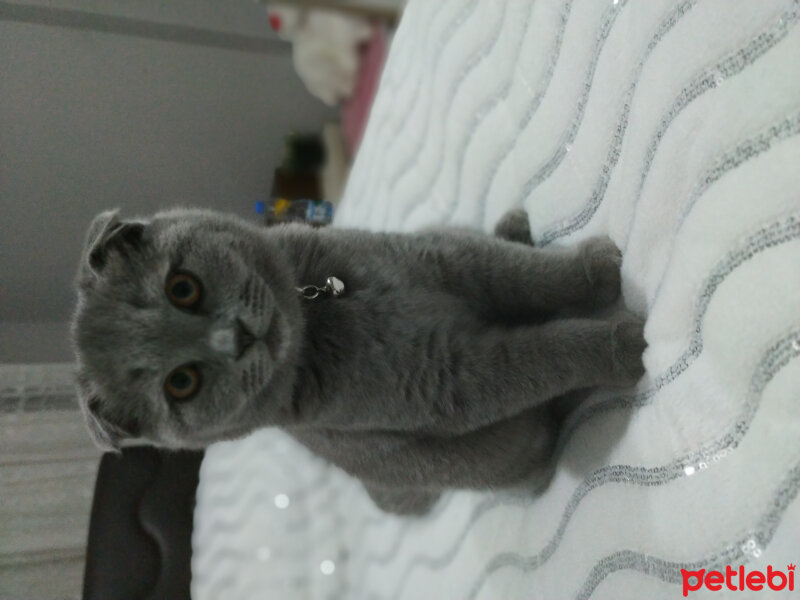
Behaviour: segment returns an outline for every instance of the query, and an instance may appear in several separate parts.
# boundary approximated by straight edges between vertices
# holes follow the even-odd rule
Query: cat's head
[[[126,439],[136,439],[167,447],[202,447],[214,441],[241,436],[258,427],[278,423],[283,413],[290,410],[291,390],[303,321],[288,260],[261,229],[231,217],[205,211],[176,210],[157,214],[151,220],[122,221],[114,210],[97,215],[89,229],[77,277],[78,305],[71,329],[78,362],[79,399],[94,440],[103,447],[116,448]]]

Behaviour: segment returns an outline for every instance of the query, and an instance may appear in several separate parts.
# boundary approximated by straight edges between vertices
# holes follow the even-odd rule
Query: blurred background
[[[145,215],[177,205],[217,209],[265,224],[293,217],[323,226],[330,220],[360,139],[400,7],[401,1],[315,2],[337,12],[309,16],[305,2],[270,7],[252,0],[103,0],[0,1],[0,311],[0,598],[66,598],[80,595],[87,521],[99,453],[90,445],[73,397],[68,329],[73,305],[72,281],[88,223],[99,211],[119,207],[125,216]]]

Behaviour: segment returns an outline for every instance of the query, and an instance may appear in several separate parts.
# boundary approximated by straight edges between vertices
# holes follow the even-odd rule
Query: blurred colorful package
[[[331,202],[318,200],[275,198],[267,202],[264,213],[267,225],[291,222],[304,222],[316,226],[326,226],[332,221],[334,208]]]

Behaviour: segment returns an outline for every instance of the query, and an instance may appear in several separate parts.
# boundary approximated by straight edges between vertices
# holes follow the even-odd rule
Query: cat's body
[[[80,301],[74,328],[80,366],[83,402],[96,438],[112,446],[128,436],[171,447],[194,447],[239,436],[263,426],[280,426],[306,446],[361,479],[379,506],[400,512],[422,511],[447,487],[486,488],[510,484],[543,470],[550,455],[555,429],[546,404],[556,396],[593,385],[630,385],[641,375],[642,323],[626,314],[613,320],[543,319],[566,306],[594,307],[612,302],[619,294],[619,253],[610,241],[598,237],[570,250],[544,251],[531,247],[525,213],[512,213],[497,228],[500,239],[472,232],[434,231],[405,235],[290,226],[265,229],[207,212],[177,211],[159,214],[147,224],[122,224],[109,212],[94,221],[78,279]],[[297,291],[298,285],[322,286],[331,275],[345,283],[344,295],[305,299]],[[195,282],[202,288],[197,300],[188,294]]]

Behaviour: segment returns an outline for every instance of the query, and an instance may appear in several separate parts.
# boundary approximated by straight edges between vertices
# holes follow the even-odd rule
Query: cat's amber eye
[[[177,401],[188,401],[199,390],[201,382],[200,373],[194,365],[188,364],[179,367],[170,372],[164,383],[164,390],[171,399]]]
[[[190,309],[196,306],[201,298],[202,292],[202,288],[200,283],[196,277],[190,273],[183,271],[173,273],[167,278],[166,287],[166,293],[171,303],[179,308]]]

